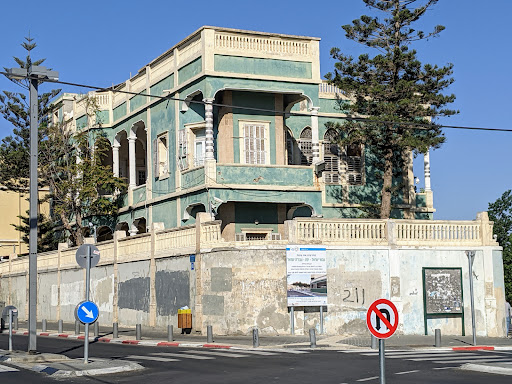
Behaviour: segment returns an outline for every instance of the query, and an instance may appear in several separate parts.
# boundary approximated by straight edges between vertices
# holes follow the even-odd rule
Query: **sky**
[[[38,45],[32,57],[47,59],[44,65],[59,72],[60,80],[103,87],[123,82],[152,60],[203,25],[320,37],[321,75],[333,70],[334,63],[329,54],[331,47],[338,47],[346,54],[357,56],[365,51],[363,46],[346,39],[341,27],[364,14],[372,14],[361,0],[319,0],[315,2],[300,0],[262,0],[251,2],[225,0],[182,2],[165,0],[141,1],[42,1],[26,0],[21,3],[9,2],[3,4],[0,19],[0,67],[15,67],[12,56],[25,57],[25,52],[20,45],[29,32]],[[459,115],[439,120],[443,124],[461,126],[512,129],[508,116],[511,106],[509,92],[512,87],[512,59],[510,19],[512,0],[440,0],[420,22],[418,28],[427,31],[439,24],[446,27],[439,37],[414,45],[421,62],[442,65],[453,62],[455,82],[447,92],[456,94],[456,101],[451,107],[460,111]],[[445,129],[446,143],[439,149],[431,152],[431,180],[434,193],[435,220],[474,220],[477,212],[486,210],[489,202],[493,202],[512,186],[512,133],[466,130]],[[414,173],[420,180],[419,188],[423,187],[423,161],[421,156],[415,160]],[[13,128],[0,117],[0,138],[10,134]],[[0,90],[18,90],[3,76],[0,80]],[[65,92],[84,92],[84,89],[62,86]],[[50,89],[50,85],[41,85],[41,91]]]

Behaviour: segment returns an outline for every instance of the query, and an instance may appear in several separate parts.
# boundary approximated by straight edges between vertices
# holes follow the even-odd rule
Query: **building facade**
[[[111,165],[115,175],[125,178],[129,186],[116,228],[99,225],[100,240],[110,238],[115,230],[124,230],[132,234],[143,233],[154,223],[170,228],[193,224],[198,212],[206,212],[222,222],[222,236],[227,240],[269,240],[284,237],[284,220],[300,217],[342,218],[359,216],[362,203],[379,203],[381,180],[376,176],[372,155],[362,147],[341,148],[335,142],[336,133],[326,123],[343,121],[343,99],[338,89],[321,81],[318,38],[246,31],[204,26],[139,70],[135,76],[107,91],[89,93],[96,99],[100,109],[93,118],[87,116],[85,99],[79,95],[65,94],[56,101],[55,119],[68,121],[73,129],[93,129],[106,136],[113,147],[105,163]],[[401,184],[393,201],[393,218],[431,219],[434,212],[427,153],[425,157],[425,189],[420,194],[415,192],[411,157],[403,170]]]

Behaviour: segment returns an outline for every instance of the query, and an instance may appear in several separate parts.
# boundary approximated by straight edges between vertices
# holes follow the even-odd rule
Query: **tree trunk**
[[[388,149],[385,154],[384,161],[385,159],[384,169],[382,190],[381,191],[381,200],[380,219],[387,219],[390,217],[391,205],[391,190],[392,184],[393,166],[392,161],[393,153],[392,149]]]

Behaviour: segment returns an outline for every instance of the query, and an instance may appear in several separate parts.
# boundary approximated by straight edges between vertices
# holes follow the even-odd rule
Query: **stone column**
[[[132,136],[131,135],[128,139],[129,143],[129,188],[133,189],[134,188],[136,187],[136,148],[135,150],[136,137]]]
[[[113,161],[113,173],[115,177],[119,177],[119,153],[120,145],[116,143],[112,145]]]
[[[213,128],[213,104],[214,98],[206,98],[202,100],[205,104],[205,120],[206,124],[205,131],[206,140],[205,147],[205,160],[214,160],[214,151]]]
[[[427,150],[427,151],[424,155],[424,169],[425,187],[425,191],[431,191],[431,187],[430,170],[430,163],[429,150]]]
[[[313,158],[312,160],[313,164],[320,162],[319,139],[318,116],[319,107],[313,107],[310,109],[311,113],[311,118],[312,140],[312,154]]]

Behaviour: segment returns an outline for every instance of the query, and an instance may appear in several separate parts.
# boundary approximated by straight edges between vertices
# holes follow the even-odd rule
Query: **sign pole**
[[[386,380],[385,379],[385,340],[383,339],[379,339],[379,352],[380,372],[380,384],[385,384]]]
[[[469,266],[469,273],[470,293],[471,307],[472,327],[472,331],[473,345],[476,345],[476,331],[475,316],[474,301],[473,278],[473,262],[475,255],[475,251],[466,251],[466,254],[468,258]]]
[[[86,286],[85,290],[86,296],[86,301],[89,301],[90,281],[90,276],[91,254],[91,248],[89,247],[87,248],[86,265]],[[88,364],[88,360],[89,338],[89,323],[86,323],[85,326],[84,352],[84,364]]]
[[[13,349],[12,342],[12,338],[13,332],[12,334],[13,318],[13,310],[11,309],[9,309],[9,351],[12,351]]]

